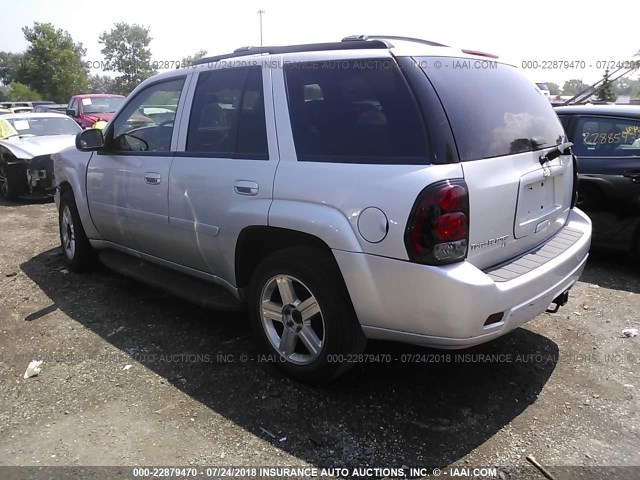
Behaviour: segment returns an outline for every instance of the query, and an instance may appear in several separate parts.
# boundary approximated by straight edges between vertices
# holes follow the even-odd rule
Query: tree
[[[35,22],[33,27],[24,27],[22,30],[26,39],[30,43],[17,69],[16,80],[39,92],[45,98],[60,103],[66,103],[71,96],[85,91],[88,86],[87,72],[83,65],[82,60],[85,50],[80,43],[75,43],[69,33],[61,29],[57,29],[50,23],[43,24]]]
[[[612,83],[612,86],[615,93],[619,95],[625,95],[634,98],[640,95],[640,80],[631,79],[627,77],[624,77],[619,79]]]
[[[114,93],[116,88],[115,79],[106,75],[96,75],[98,74],[90,76],[90,82],[89,93]]]
[[[23,101],[41,100],[42,98],[40,94],[36,91],[23,84],[17,82],[13,82],[8,85],[9,89],[8,96],[8,101],[18,101],[25,100]]]
[[[562,91],[559,86],[555,83],[551,82],[546,83],[550,93],[550,95],[561,95]]]
[[[105,70],[122,73],[115,80],[115,93],[127,95],[141,82],[156,73],[151,64],[151,53],[149,46],[151,40],[149,28],[136,24],[130,25],[121,21],[109,32],[104,32],[99,36],[99,41],[104,47],[101,51],[105,58]]]
[[[0,52],[0,83],[7,85],[16,80],[16,75],[20,62],[25,54],[21,53],[4,52]]]
[[[9,94],[10,90],[8,86],[4,85],[0,85],[0,101],[8,101],[9,99]]]
[[[563,91],[564,95],[575,95],[586,89],[588,86],[583,83],[582,80],[576,79],[572,79],[565,82],[563,87]]]
[[[198,60],[206,56],[208,52],[207,50],[201,50],[190,56],[183,57],[181,61],[180,68],[191,66]]]
[[[616,100],[617,96],[614,91],[611,83],[609,80],[609,72],[610,71],[606,70],[603,79],[603,84],[598,88],[597,92],[597,96],[598,100],[608,102],[612,102]]]

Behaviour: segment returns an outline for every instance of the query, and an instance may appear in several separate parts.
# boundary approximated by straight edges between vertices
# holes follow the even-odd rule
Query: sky
[[[176,2],[137,0],[112,0],[97,2],[70,0],[0,0],[1,23],[0,36],[0,51],[22,52],[28,47],[20,28],[35,22],[50,23],[69,32],[76,42],[81,42],[87,51],[85,61],[102,61],[98,39],[101,32],[110,30],[116,22],[136,23],[150,28],[152,40],[150,47],[155,61],[177,61],[200,50],[207,50],[210,55],[230,52],[239,47],[260,44],[259,10],[263,10],[263,44],[274,45],[335,41],[352,34],[383,34],[422,38],[452,46],[489,52],[498,55],[500,60],[518,66],[533,82],[554,82],[562,86],[565,80],[577,78],[586,83],[595,83],[605,72],[596,68],[597,62],[630,60],[640,49],[637,2],[622,0],[611,4],[613,10],[592,6],[582,0],[518,2],[488,0],[432,2],[427,0],[364,1],[326,0],[317,1],[253,0],[226,2],[183,0]],[[585,68],[541,68],[548,61],[584,61]],[[91,73],[105,73],[94,69]]]

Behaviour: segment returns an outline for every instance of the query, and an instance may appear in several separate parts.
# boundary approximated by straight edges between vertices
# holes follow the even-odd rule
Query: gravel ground
[[[6,466],[55,466],[118,465],[381,467],[424,466],[454,468],[496,467],[500,478],[544,479],[524,458],[533,454],[557,479],[594,478],[592,470],[577,467],[640,466],[640,338],[625,338],[621,333],[625,327],[640,328],[640,268],[621,256],[593,253],[582,279],[573,289],[569,303],[556,314],[545,314],[501,339],[465,351],[447,352],[373,341],[366,350],[370,361],[325,387],[309,387],[284,378],[257,355],[245,313],[222,313],[199,308],[103,269],[83,276],[65,270],[57,234],[57,213],[52,202],[0,203],[0,461],[4,479],[20,471]],[[597,469],[598,478],[640,478],[640,468],[615,470]],[[40,375],[27,379],[22,377],[30,360],[44,360]]]

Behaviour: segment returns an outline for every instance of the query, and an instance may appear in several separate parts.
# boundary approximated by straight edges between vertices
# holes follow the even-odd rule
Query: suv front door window
[[[134,97],[115,120],[107,138],[108,147],[111,151],[126,152],[166,152],[170,151],[175,117],[179,98],[185,80],[181,78],[152,85]]]

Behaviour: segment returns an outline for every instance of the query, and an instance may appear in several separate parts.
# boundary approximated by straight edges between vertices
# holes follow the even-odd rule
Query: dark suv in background
[[[593,244],[601,247],[618,249],[631,253],[635,258],[640,258],[640,106],[612,105],[584,105],[578,106],[557,107],[556,111],[561,120],[570,140],[574,144],[572,150],[577,157],[579,177],[578,206],[587,212],[593,222]]]

